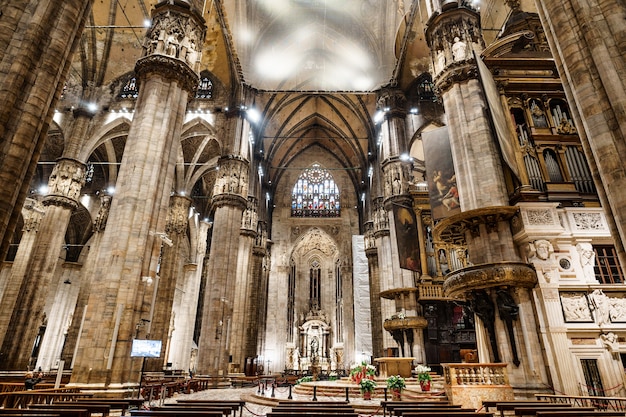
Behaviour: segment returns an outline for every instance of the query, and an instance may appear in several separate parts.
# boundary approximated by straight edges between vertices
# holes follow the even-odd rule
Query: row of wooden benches
[[[599,410],[593,407],[578,407],[571,404],[563,403],[554,403],[545,401],[533,400],[514,400],[512,401],[484,401],[483,406],[487,412],[494,409],[499,412],[500,417],[507,415],[524,416],[549,417],[626,417],[626,412],[620,411]]]
[[[9,415],[16,415],[28,417],[38,416],[55,417],[89,417],[95,413],[104,417],[108,416],[114,410],[119,410],[122,415],[153,417],[193,416],[202,417],[242,417],[245,401],[225,401],[217,400],[211,401],[186,399],[173,404],[167,404],[149,409],[138,408],[143,405],[143,400],[127,399],[108,399],[79,400],[49,404],[32,404],[28,409],[0,409],[0,417],[5,417]]]

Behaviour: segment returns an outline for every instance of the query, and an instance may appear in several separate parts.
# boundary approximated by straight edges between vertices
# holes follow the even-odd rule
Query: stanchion
[[[382,388],[384,389],[384,400],[386,401],[388,400],[387,395],[387,387]]]
[[[261,394],[261,380],[258,380],[257,385],[258,389],[257,390],[257,394]]]
[[[293,385],[289,384],[289,389],[288,398],[289,400],[293,399],[292,394],[292,386]]]
[[[345,398],[346,402],[350,403],[349,402],[349,387],[345,387]]]
[[[275,387],[276,385],[274,381],[272,384],[271,398],[275,398]]]
[[[261,395],[265,395],[265,385],[264,381],[261,381]]]
[[[317,396],[317,386],[314,386],[313,389],[313,397],[312,401],[318,401]]]

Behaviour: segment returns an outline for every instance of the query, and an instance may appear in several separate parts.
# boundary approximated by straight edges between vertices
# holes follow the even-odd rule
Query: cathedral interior
[[[176,372],[210,376],[330,373],[346,374],[354,363],[398,356],[440,371],[448,363],[504,363],[516,393],[557,391],[573,395],[626,395],[626,303],[624,243],[626,239],[626,137],[626,6],[621,0],[115,0],[17,1],[0,1],[0,136],[0,371],[71,371],[71,384],[114,390],[136,386],[140,372]]]

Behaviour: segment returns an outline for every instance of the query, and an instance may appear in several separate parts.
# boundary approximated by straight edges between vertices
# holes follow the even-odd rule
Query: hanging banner
[[[490,116],[491,116],[492,124],[498,142],[502,157],[515,176],[519,179],[519,172],[517,166],[513,144],[510,138],[511,135],[507,123],[507,116],[505,113],[496,84],[491,73],[481,58],[479,53],[474,50],[474,55],[479,71],[479,76],[485,95]]]
[[[452,154],[450,144],[447,127],[442,127],[434,130],[422,132],[422,137],[424,152],[426,172],[426,176],[428,184],[431,209],[433,220],[438,220],[461,212]]]
[[[399,205],[400,204],[393,204],[393,213],[400,268],[407,269],[421,273],[420,264],[419,247],[417,225],[415,214],[412,208]]]

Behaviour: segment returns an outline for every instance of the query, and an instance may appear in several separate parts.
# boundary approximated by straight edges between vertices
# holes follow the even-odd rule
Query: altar
[[[387,378],[393,375],[399,375],[404,378],[408,378],[412,376],[413,362],[416,359],[412,357],[380,357],[373,360],[378,364],[379,370],[379,376],[382,378]]]

